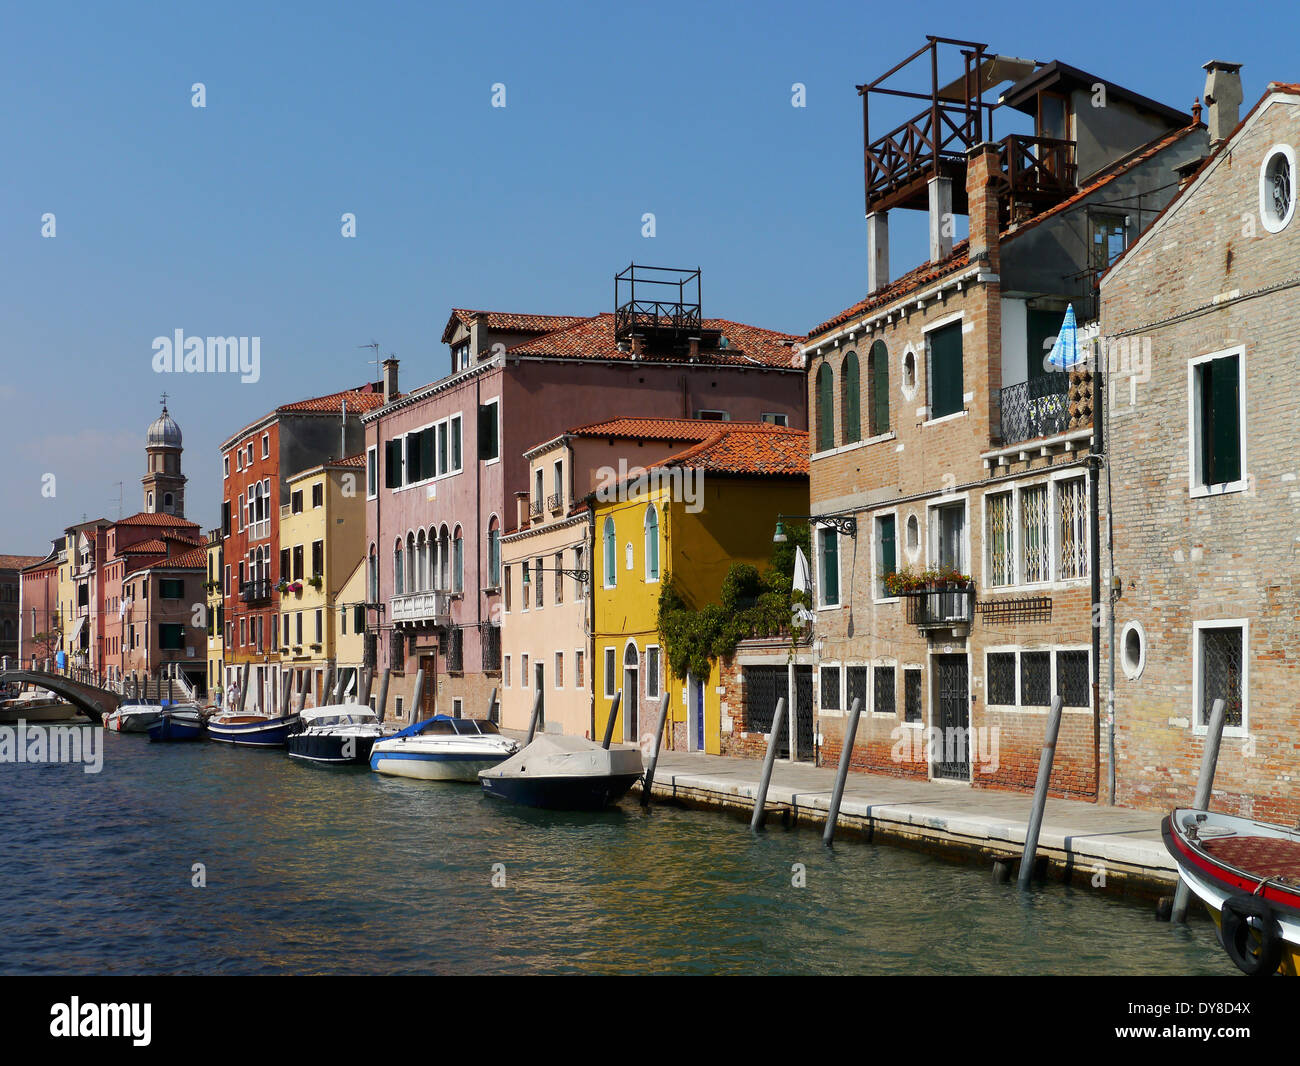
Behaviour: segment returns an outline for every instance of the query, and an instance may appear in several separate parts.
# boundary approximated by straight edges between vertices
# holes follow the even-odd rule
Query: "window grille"
[[[856,698],[860,700],[860,710],[865,712],[868,708],[867,693],[867,680],[868,668],[864,666],[851,666],[846,668],[847,691],[846,696],[846,709],[851,708],[853,699]]]
[[[1049,530],[1047,485],[1039,485],[1021,490],[1022,583],[1046,582],[1049,578]]]
[[[904,671],[905,691],[905,721],[911,723],[919,723],[923,720],[922,701],[922,672],[918,669],[908,669]]]
[[[1240,627],[1207,629],[1201,632],[1201,705],[1198,710],[1201,725],[1208,725],[1214,699],[1225,699],[1225,726],[1239,726],[1243,724],[1242,678],[1243,674],[1243,635]]]
[[[1091,689],[1088,665],[1089,653],[1083,650],[1066,650],[1056,652],[1057,690],[1064,706],[1075,707],[1091,707]]]
[[[1057,574],[1059,579],[1066,579],[1087,577],[1089,573],[1086,481],[1082,477],[1057,483],[1057,503],[1059,515],[1059,553]]]
[[[874,698],[873,709],[874,713],[896,715],[895,692],[895,668],[891,666],[876,666],[874,670]]]
[[[1014,652],[990,653],[987,657],[986,699],[989,705],[1010,706],[1016,704],[1016,656]]]
[[[1012,497],[1009,492],[988,497],[989,578],[991,586],[1006,586],[1014,583],[1014,574]]]
[[[1051,656],[1049,652],[1023,652],[1021,656],[1021,695],[1020,704],[1028,707],[1049,706],[1051,701]]]
[[[841,710],[841,703],[840,673],[839,667],[831,666],[822,666],[821,671],[821,708],[827,710]]]

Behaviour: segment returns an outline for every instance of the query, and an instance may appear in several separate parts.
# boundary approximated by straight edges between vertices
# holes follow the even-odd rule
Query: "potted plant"
[[[319,591],[323,584],[323,576],[320,574],[313,574],[308,583],[315,589]]]
[[[288,591],[289,585],[288,581],[282,578],[275,584],[276,591],[282,594]]]
[[[300,595],[303,590],[303,585],[300,580],[296,580],[289,585],[289,590]]]

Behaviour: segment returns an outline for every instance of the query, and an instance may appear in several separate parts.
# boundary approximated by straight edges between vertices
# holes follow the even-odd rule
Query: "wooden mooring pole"
[[[250,667],[249,663],[245,662],[242,667],[239,691],[239,699],[236,713],[242,715],[244,710],[248,694],[248,683]]]
[[[846,727],[838,769],[823,837],[823,845],[832,846],[844,789],[850,764],[855,737],[859,722],[862,702],[861,696],[853,698]]]
[[[642,787],[640,801],[643,807],[648,806],[658,760],[659,758],[670,699],[669,693],[665,691],[661,696],[657,719],[654,746],[649,766],[646,771]]]
[[[768,744],[751,821],[751,830],[761,829],[764,821],[766,798],[775,761],[776,753],[785,716],[786,698],[781,696],[778,700],[774,714],[772,730],[769,736]]]
[[[540,716],[542,712],[543,696],[543,692],[540,688],[536,694],[531,714],[525,746],[531,743],[535,737]]]
[[[1028,889],[1032,880],[1038,843],[1059,731],[1062,711],[1062,700],[1059,694],[1053,697],[1048,717],[1046,734],[1042,751],[1032,809],[1019,871],[1018,888]]]
[[[602,745],[605,750],[609,749],[611,745],[615,721],[617,717],[621,702],[622,690],[619,690],[616,694],[610,709]]]
[[[424,671],[422,668],[417,670],[414,687],[410,712],[412,723],[418,721],[422,708],[422,702],[424,683]]]
[[[1216,699],[1212,705],[1193,808],[1197,810],[1208,810],[1226,716],[1226,702],[1222,699]],[[1176,923],[1185,923],[1190,894],[1185,881],[1180,877],[1175,893],[1169,921]]]

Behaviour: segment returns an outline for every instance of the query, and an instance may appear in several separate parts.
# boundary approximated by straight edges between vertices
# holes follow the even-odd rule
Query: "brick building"
[[[16,662],[19,656],[20,644],[23,571],[46,561],[40,556],[18,555],[0,555],[0,657],[6,658],[11,662]]]
[[[1217,810],[1290,824],[1299,816],[1296,684],[1300,663],[1300,573],[1297,569],[1299,476],[1295,463],[1300,403],[1289,387],[1300,348],[1300,221],[1295,217],[1300,139],[1300,85],[1273,84],[1241,123],[1236,120],[1240,91],[1236,65],[1212,63],[1207,91],[1213,152],[1158,219],[1106,275],[1102,283],[1102,326],[1111,343],[1112,384],[1107,432],[1117,599],[1105,647],[1107,683],[1114,672],[1116,799],[1125,804],[1159,808],[1191,802],[1212,700],[1226,699],[1227,717],[1212,803]]]
[[[811,331],[806,349],[813,454],[811,465],[816,670],[811,673],[817,747],[801,757],[837,760],[851,700],[863,700],[852,765],[886,773],[1011,789],[1033,788],[1049,703],[1059,693],[1065,708],[1052,783],[1053,794],[1094,799],[1098,781],[1097,634],[1091,622],[1098,579],[1093,378],[1087,366],[1060,370],[1047,359],[1072,305],[1085,351],[1094,336],[1095,278],[1174,191],[1177,169],[1205,152],[1206,132],[1197,119],[1058,61],[1041,65],[994,56],[971,44],[961,46],[968,73],[945,87],[935,75],[926,110],[960,135],[904,153],[897,145],[922,119],[865,141],[870,279],[867,298]],[[891,283],[888,271],[888,215],[894,208],[929,211],[930,261]],[[1029,121],[1032,130],[994,140],[994,120],[1005,126]],[[968,214],[969,239],[953,244],[953,213]],[[873,105],[889,92],[886,76],[860,90]],[[932,53],[937,73],[944,43],[933,41],[911,59]],[[994,105],[984,101],[985,91],[1007,82]]]

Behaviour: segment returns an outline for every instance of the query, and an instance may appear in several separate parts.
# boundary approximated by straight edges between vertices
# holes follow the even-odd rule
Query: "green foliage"
[[[775,545],[770,565],[761,575],[756,566],[736,562],[729,569],[721,588],[721,604],[711,603],[696,609],[686,603],[669,575],[665,575],[660,594],[657,623],[664,654],[675,678],[684,678],[688,672],[700,679],[709,676],[712,662],[730,657],[741,640],[758,637],[776,637],[788,632],[795,638],[797,631],[792,625],[792,608],[797,603],[808,604],[807,595],[792,593],[792,585],[796,545],[809,552],[809,531],[807,525],[787,527],[787,543]]]

